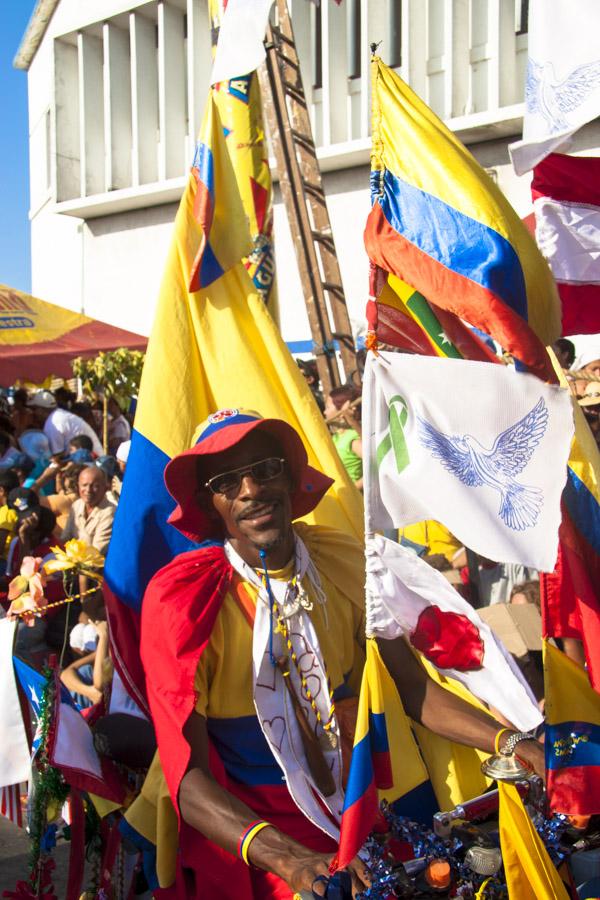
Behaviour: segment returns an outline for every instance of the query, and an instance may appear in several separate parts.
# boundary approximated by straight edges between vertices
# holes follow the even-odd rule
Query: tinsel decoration
[[[61,808],[67,798],[69,790],[60,772],[49,763],[48,751],[53,725],[53,713],[56,694],[56,675],[51,669],[46,667],[43,672],[46,681],[43,689],[40,703],[37,730],[39,737],[39,748],[34,759],[32,775],[32,792],[28,808],[29,820],[30,852],[29,865],[30,872],[27,881],[19,881],[14,892],[4,891],[3,896],[12,900],[57,900],[53,887],[51,873],[55,865],[49,853],[55,844],[56,830],[47,824],[47,811],[51,803]]]
[[[502,869],[494,876],[476,874],[465,862],[465,854],[470,845],[463,835],[451,835],[448,839],[440,838],[432,829],[395,813],[390,805],[384,802],[381,807],[388,829],[387,833],[374,832],[365,844],[372,884],[370,888],[358,895],[359,900],[391,900],[395,898],[408,898],[441,896],[429,888],[421,875],[411,874],[409,861],[422,860],[421,871],[433,860],[447,860],[452,870],[452,884],[448,895],[466,900],[506,900],[508,894]],[[554,864],[558,866],[569,852],[560,842],[567,824],[565,816],[554,816],[549,819],[537,812],[534,824],[547,849]],[[497,842],[497,832],[487,832],[486,836],[492,843]]]

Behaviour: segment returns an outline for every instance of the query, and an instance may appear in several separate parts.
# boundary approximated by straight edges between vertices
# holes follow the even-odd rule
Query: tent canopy
[[[147,338],[93,319],[81,314],[44,301],[0,284],[0,384],[7,386],[19,379],[40,382],[50,375],[68,378],[72,377],[71,361],[78,356],[87,357],[95,356],[99,352],[122,348],[146,350]]]

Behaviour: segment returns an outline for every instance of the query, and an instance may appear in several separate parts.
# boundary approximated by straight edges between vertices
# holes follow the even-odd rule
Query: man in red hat
[[[318,876],[325,875],[336,848],[343,802],[345,723],[355,707],[364,660],[364,549],[353,539],[331,529],[294,522],[315,508],[333,482],[308,464],[306,451],[297,433],[281,420],[263,419],[255,413],[231,409],[214,413],[200,429],[194,446],[167,464],[164,481],[178,504],[169,521],[202,547],[177,557],[152,579],[143,602],[141,651],[159,750],[141,795],[126,815],[132,827],[158,846],[158,897],[291,900],[295,891],[310,890]],[[499,723],[430,680],[402,639],[380,642],[381,652],[409,716],[444,737],[493,753]],[[543,750],[534,740],[522,740],[518,752],[543,772]],[[359,859],[350,866],[354,894],[365,888],[369,876]]]

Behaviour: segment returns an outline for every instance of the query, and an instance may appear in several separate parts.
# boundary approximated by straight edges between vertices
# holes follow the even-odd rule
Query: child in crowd
[[[352,385],[343,385],[332,390],[327,396],[324,413],[325,419],[332,431],[332,438],[343,464],[351,479],[360,491],[363,486],[362,453],[362,446],[360,416],[360,404],[356,402],[361,396],[359,389]]]
[[[53,535],[59,540],[67,523],[73,502],[78,498],[78,483],[79,475],[86,465],[75,463],[69,463],[56,472],[56,493],[40,498],[40,504],[52,510],[56,517],[56,524]]]
[[[85,708],[98,702],[102,698],[104,689],[111,683],[113,671],[109,653],[106,614],[102,592],[98,591],[83,600],[80,620],[70,634],[70,644],[73,649],[82,654],[62,671],[61,680],[81,707]]]
[[[70,440],[68,448],[69,459],[73,462],[80,463],[84,463],[93,462],[94,459],[92,439],[87,435],[82,434],[74,437]]]

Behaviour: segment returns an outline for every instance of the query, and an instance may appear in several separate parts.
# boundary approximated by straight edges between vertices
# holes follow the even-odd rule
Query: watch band
[[[531,733],[517,732],[509,735],[509,736],[505,742],[503,747],[500,751],[502,755],[511,755],[514,751],[517,744],[522,741],[534,739]]]

